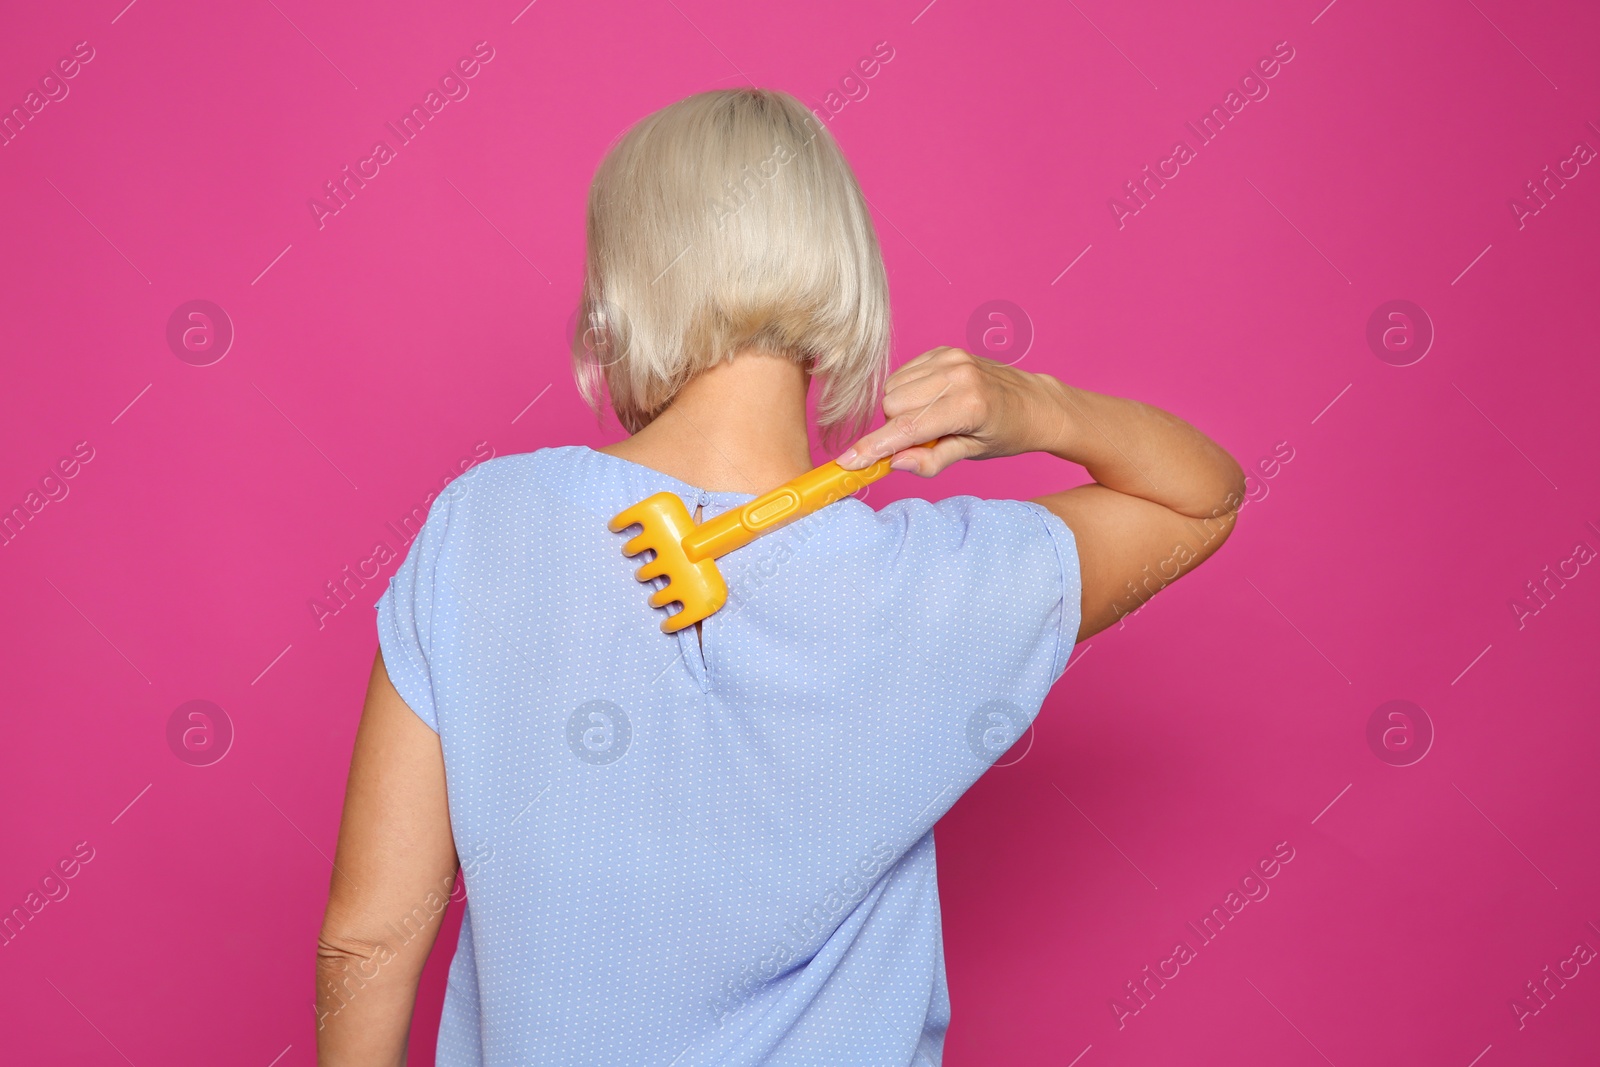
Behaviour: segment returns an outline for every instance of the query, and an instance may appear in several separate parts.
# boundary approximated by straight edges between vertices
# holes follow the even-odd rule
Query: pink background
[[[375,643],[373,604],[395,562],[319,624],[310,602],[363,559],[466,458],[617,439],[576,398],[562,338],[580,283],[583,199],[595,162],[627,123],[691,92],[755,81],[819,106],[880,40],[895,53],[830,121],[873,205],[892,279],[899,362],[937,344],[966,344],[969,315],[991,298],[1019,304],[1037,335],[1020,366],[1179,412],[1252,467],[1286,442],[1222,554],[1125,624],[1081,645],[1033,731],[956,806],[937,831],[954,1020],[948,1064],[1550,1065],[1595,1061],[1600,967],[1585,966],[1520,1021],[1510,1002],[1584,944],[1600,950],[1595,691],[1600,569],[1589,565],[1518,614],[1527,583],[1600,545],[1594,324],[1600,169],[1587,164],[1520,226],[1509,201],[1583,142],[1600,149],[1595,7],[1474,0],[990,5],[957,0],[769,6],[718,2],[341,4],[111,1],[14,7],[0,42],[0,105],[11,109],[81,40],[95,55],[0,153],[8,218],[0,305],[9,372],[0,405],[0,509],[20,507],[81,440],[94,452],[0,551],[7,691],[0,909],[19,908],[80,841],[94,856],[0,951],[8,1063],[313,1064],[312,963],[353,735]],[[470,86],[320,229],[307,202],[370,146],[479,40],[495,49]],[[1108,200],[1171,146],[1281,40],[1295,50],[1268,88],[1120,228]],[[883,483],[877,494],[1037,494],[1082,476],[1032,456]],[[1367,319],[1392,298],[1420,305],[1438,336],[1420,362],[1395,367],[1367,345]],[[192,298],[221,306],[237,334],[221,361],[195,367],[167,345],[168,317]],[[167,721],[188,700],[218,704],[236,733],[224,760],[196,767],[168,746]],[[1422,707],[1436,737],[1421,762],[1392,766],[1366,739],[1374,709],[1397,698]],[[1209,945],[1188,930],[1281,841],[1295,856]],[[430,1064],[455,907],[420,995],[412,1062]],[[1125,988],[1183,937],[1199,954],[1142,1004]]]

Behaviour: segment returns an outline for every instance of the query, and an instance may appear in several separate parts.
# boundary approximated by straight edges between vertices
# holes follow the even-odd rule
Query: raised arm
[[[444,765],[439,737],[405,703],[390,681],[380,653],[375,660],[354,748],[327,909],[318,943],[316,992],[318,1067],[394,1067],[405,1063],[406,1045],[419,977],[440,927],[458,867],[448,814]]]
[[[1230,534],[1245,493],[1243,471],[1228,453],[1188,423],[1150,405],[1076,389],[1050,376],[1027,372],[944,346],[909,361],[889,377],[883,406],[887,421],[839,458],[840,465],[854,469],[894,453],[894,467],[929,477],[960,459],[985,459],[1041,450],[1085,467],[1094,483],[1037,498],[1037,502],[1061,517],[1074,534],[1080,562],[1082,594],[1080,641],[1116,622],[1211,555]],[[931,450],[913,447],[932,439],[938,442]]]

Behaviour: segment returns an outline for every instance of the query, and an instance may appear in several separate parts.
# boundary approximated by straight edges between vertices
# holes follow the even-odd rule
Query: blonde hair
[[[742,349],[753,348],[797,360],[822,382],[816,415],[826,441],[862,433],[875,412],[887,372],[890,326],[887,280],[878,241],[858,182],[831,135],[801,102],[783,91],[743,88],[695,94],[639,120],[613,144],[597,169],[587,201],[585,280],[572,345],[575,378],[584,400],[600,415],[603,385],[619,421],[631,434],[651,422],[692,377]]]

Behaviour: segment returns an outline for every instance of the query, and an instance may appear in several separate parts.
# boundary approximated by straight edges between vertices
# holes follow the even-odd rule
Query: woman
[[[377,605],[380,645],[356,742],[318,965],[319,1062],[329,1067],[402,1063],[416,986],[459,864],[470,899],[450,973],[437,1053],[440,1065],[906,1065],[939,1062],[949,1017],[931,827],[1037,713],[1073,648],[1214,552],[1231,530],[1244,487],[1239,465],[1201,433],[1169,414],[943,347],[886,374],[890,316],[883,263],[862,194],[832,139],[792,96],[751,89],[699,93],[644,119],[609,150],[590,190],[584,308],[598,342],[574,345],[580,389],[597,410],[603,392],[631,436],[602,450],[575,445],[492,459],[450,486]],[[807,395],[818,378],[818,421],[828,440],[859,433],[880,402],[887,421],[839,457],[851,469],[892,454],[895,468],[930,477],[954,462],[1042,451],[1087,468],[1094,483],[1034,500],[840,501],[721,559],[730,601],[706,621],[668,635],[607,519],[658,490],[676,491],[703,522],[809,469]]]

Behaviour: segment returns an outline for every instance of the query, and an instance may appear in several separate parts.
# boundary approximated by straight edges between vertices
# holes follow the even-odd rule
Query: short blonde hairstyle
[[[858,182],[831,135],[801,101],[781,91],[745,88],[697,93],[643,118],[615,141],[598,167],[588,197],[586,276],[571,347],[579,392],[599,416],[603,385],[618,419],[631,434],[651,422],[695,375],[744,349],[754,348],[798,361],[821,382],[816,418],[827,442],[863,433],[877,408],[887,371],[891,325],[886,274],[876,234]]]

